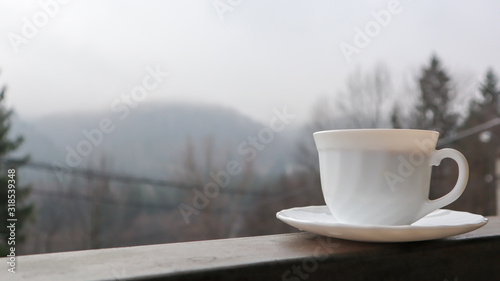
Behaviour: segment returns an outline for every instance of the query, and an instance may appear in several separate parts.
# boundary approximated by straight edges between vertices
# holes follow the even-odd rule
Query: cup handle
[[[468,179],[469,173],[469,169],[467,161],[464,155],[457,150],[448,148],[444,148],[444,149],[433,151],[430,156],[429,161],[430,166],[438,166],[443,158],[450,158],[454,160],[458,165],[458,178],[456,183],[453,189],[447,194],[437,199],[433,200],[427,199],[418,217],[420,218],[432,212],[445,206],[450,204],[461,196],[466,186]]]

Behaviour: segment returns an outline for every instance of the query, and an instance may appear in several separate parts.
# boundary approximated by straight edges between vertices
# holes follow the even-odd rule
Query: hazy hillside
[[[53,159],[57,150],[54,142],[48,137],[46,133],[40,131],[35,125],[20,119],[17,115],[13,115],[11,131],[8,133],[11,137],[15,136],[22,135],[24,139],[24,142],[20,149],[16,150],[10,157],[22,157],[29,153],[32,160],[36,161],[40,161]]]
[[[183,169],[182,165],[185,161],[188,148],[187,139],[191,140],[195,160],[203,163],[209,150],[214,163],[222,167],[231,159],[242,161],[248,156],[238,152],[237,147],[251,136],[257,136],[259,130],[266,128],[269,124],[261,124],[231,109],[216,106],[185,104],[171,104],[155,105],[142,105],[132,111],[124,118],[113,112],[98,114],[83,113],[53,115],[29,122],[14,118],[12,134],[24,134],[25,142],[16,155],[29,153],[33,160],[51,163],[56,162],[65,166],[71,166],[67,161],[68,154],[75,153],[83,160],[75,168],[99,168],[96,163],[105,155],[108,170],[136,175],[165,179],[175,176],[176,172]],[[291,152],[295,143],[293,127],[289,126],[275,135],[273,139],[257,156],[253,162],[254,172],[261,175],[276,175],[282,172],[293,157]],[[102,142],[96,131],[105,117],[109,121],[108,126],[115,129],[111,132],[102,132]],[[79,153],[77,148],[82,142],[91,143],[93,137],[95,143],[90,146],[90,154],[86,156]],[[77,163],[73,154],[70,158],[73,164]],[[88,146],[83,146],[82,150],[87,154]],[[91,138],[84,136],[83,129]]]

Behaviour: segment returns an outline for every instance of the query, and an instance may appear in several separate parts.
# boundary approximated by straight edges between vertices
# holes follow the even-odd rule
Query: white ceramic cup
[[[439,133],[434,131],[397,129],[359,129],[355,130],[336,130],[315,132],[313,135],[319,154],[321,184],[325,202],[332,214],[337,220],[343,223],[362,225],[409,225],[428,214],[453,202],[462,194],[466,186],[468,178],[468,166],[466,158],[456,150],[447,148],[439,150],[435,150]],[[432,166],[436,166],[445,158],[450,158],[457,162],[459,170],[457,182],[453,190],[441,198],[434,200],[428,199]]]

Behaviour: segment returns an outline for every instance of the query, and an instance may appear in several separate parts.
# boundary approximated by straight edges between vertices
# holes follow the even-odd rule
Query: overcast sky
[[[30,119],[53,113],[91,110],[108,112],[113,101],[143,82],[146,66],[158,66],[171,74],[144,102],[171,101],[205,102],[233,107],[258,120],[265,121],[273,114],[272,109],[286,106],[302,120],[308,116],[312,104],[322,95],[335,95],[343,86],[348,74],[358,67],[368,71],[378,62],[384,62],[395,78],[418,71],[435,52],[452,73],[472,73],[475,79],[482,79],[488,66],[500,73],[500,1],[400,1],[399,5],[390,1],[216,0],[138,1],[76,1],[60,4],[54,0],[26,1],[11,0],[0,3],[0,81],[8,85],[7,101],[22,118]],[[373,36],[367,46],[362,46],[347,60],[340,47],[343,42],[355,47],[356,28],[363,30],[370,27]],[[391,18],[375,25],[373,11],[386,16],[390,11],[392,6]],[[39,3],[57,3],[46,8],[52,15],[45,17],[47,13]],[[37,30],[29,29],[32,24]]]

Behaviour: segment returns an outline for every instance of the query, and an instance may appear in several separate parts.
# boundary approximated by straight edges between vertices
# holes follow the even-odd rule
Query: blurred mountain
[[[254,150],[257,154],[252,164],[254,174],[265,176],[276,176],[284,172],[288,166],[292,163],[296,132],[291,124],[282,131],[273,133],[272,141],[266,144],[259,141],[259,150],[250,145],[249,138],[255,137],[259,140],[259,132],[269,126],[251,119],[232,109],[218,106],[191,104],[141,104],[138,108],[130,109],[127,115],[111,111],[103,113],[72,113],[52,115],[30,121],[21,120],[18,116],[14,116],[11,135],[24,135],[26,141],[14,156],[30,154],[32,160],[59,164],[67,167],[100,169],[99,161],[104,157],[106,170],[138,176],[162,179],[171,179],[184,169],[183,165],[190,152],[198,166],[204,165],[208,157],[219,167],[224,167],[229,160],[235,160],[243,164],[250,155],[249,150]]]
[[[41,161],[53,158],[57,150],[57,149],[54,143],[47,135],[47,134],[39,130],[34,124],[23,121],[18,115],[14,114],[12,116],[11,130],[9,132],[9,137],[12,138],[21,135],[24,139],[23,145],[8,157],[20,158],[29,154],[32,161]]]

